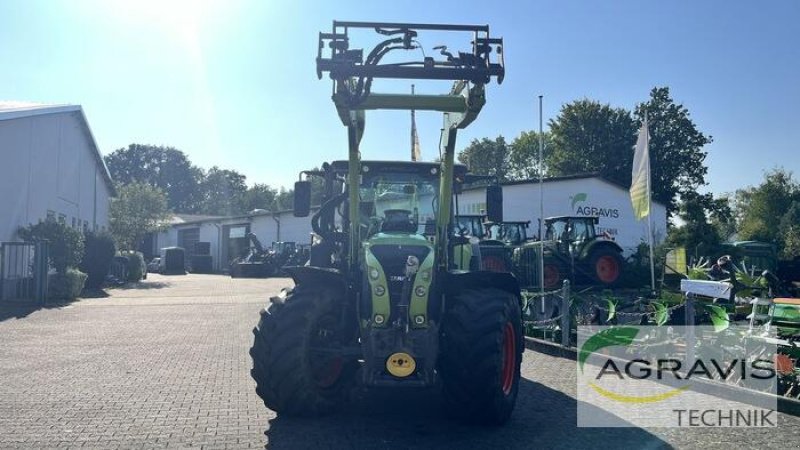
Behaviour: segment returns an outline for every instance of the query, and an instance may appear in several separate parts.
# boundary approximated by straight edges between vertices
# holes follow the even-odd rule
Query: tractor
[[[323,179],[323,201],[310,220],[314,233],[308,265],[286,268],[295,285],[271,298],[254,331],[252,375],[264,404],[281,415],[312,416],[333,412],[355,388],[441,388],[446,411],[468,421],[491,425],[503,424],[509,419],[518,394],[523,346],[521,294],[513,274],[471,270],[460,256],[469,255],[473,244],[455,232],[454,199],[466,179],[467,167],[454,163],[456,133],[475,120],[485,102],[485,86],[492,80],[503,81],[502,39],[490,37],[488,26],[439,25],[334,21],[332,31],[320,34],[316,69],[320,79],[326,72],[333,81],[333,103],[348,133],[348,159],[323,164],[320,169],[303,172],[294,189],[294,215],[305,218],[311,213],[311,177]],[[440,162],[362,160],[359,148],[367,109],[436,111],[444,113]],[[380,94],[372,92],[373,80],[382,78],[441,80],[453,81],[452,89],[445,95]],[[451,53],[440,47],[444,59],[421,55],[418,33],[470,37],[471,50]],[[487,187],[487,213],[492,220],[502,220],[502,189],[497,184]],[[363,36],[375,31],[380,42],[370,51],[351,48],[352,36]],[[387,54],[399,57],[383,61]]]
[[[549,289],[557,287],[561,280],[568,278],[580,283],[594,283],[606,286],[612,286],[618,282],[621,274],[623,262],[621,247],[604,233],[598,234],[596,229],[599,219],[595,217],[583,216],[559,216],[544,219],[545,234],[544,240],[525,243],[514,252],[514,270],[523,287],[539,287],[539,250],[544,249],[544,287]]]

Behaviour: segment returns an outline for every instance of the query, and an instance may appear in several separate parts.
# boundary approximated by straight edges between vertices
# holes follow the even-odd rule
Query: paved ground
[[[254,393],[254,385],[249,376],[251,330],[268,295],[289,282],[283,279],[247,280],[216,276],[152,277],[137,288],[111,290],[107,298],[86,299],[66,307],[34,310],[0,305],[0,448],[90,447],[101,448],[201,447],[206,448],[403,448],[667,448],[794,447],[800,440],[800,419],[781,416],[778,429],[577,429],[574,362],[526,351],[520,397],[512,421],[502,429],[486,429],[464,426],[443,417],[437,395],[433,392],[383,392],[361,400],[339,415],[315,420],[285,419],[266,409]]]

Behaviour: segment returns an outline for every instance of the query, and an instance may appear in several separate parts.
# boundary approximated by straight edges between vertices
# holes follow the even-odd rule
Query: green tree
[[[597,172],[602,176],[624,185],[630,185],[633,153],[637,129],[629,111],[587,99],[581,99],[563,106],[558,116],[549,123],[552,141],[551,148],[547,155],[545,162],[549,175],[568,175]]]
[[[791,173],[782,169],[776,169],[764,175],[765,179],[759,186],[742,189],[736,191],[735,208],[738,225],[738,238],[744,240],[756,240],[768,242],[780,243],[781,221],[796,201],[800,200],[800,187],[792,177]]]
[[[242,206],[243,210],[247,212],[257,209],[273,210],[275,200],[278,193],[276,189],[269,186],[270,185],[256,183],[245,191],[243,195]]]
[[[164,229],[170,216],[166,195],[158,188],[147,183],[137,182],[117,187],[117,197],[111,200],[109,214],[110,230],[115,239],[118,248],[124,250],[134,250],[147,234]]]
[[[159,188],[167,195],[169,208],[177,212],[191,213],[199,212],[202,196],[200,188],[203,177],[202,170],[192,165],[188,158],[182,151],[169,147],[135,144],[131,144],[126,148],[118,149],[103,157],[111,176],[117,183],[126,184],[137,182],[143,182]]]
[[[742,240],[754,240],[773,243],[777,246],[781,259],[793,259],[800,256],[800,183],[794,180],[792,173],[781,168],[777,168],[765,174],[764,181],[758,186],[741,189],[736,192],[734,208],[738,227],[738,238]]]
[[[275,202],[273,206],[273,211],[280,211],[289,210],[293,209],[293,189],[288,190],[283,187],[281,187],[276,197]]]
[[[246,180],[245,176],[233,170],[221,169],[214,165],[206,174],[202,184],[202,189],[204,196],[202,212],[213,215],[232,215],[241,214],[246,212],[244,205],[245,195],[247,191]]]
[[[725,239],[722,232],[723,226],[731,222],[733,216],[727,198],[715,198],[711,193],[701,194],[694,192],[687,192],[679,205],[678,216],[683,222],[681,226],[671,228],[668,234],[667,241],[669,245],[686,247],[689,252],[698,256],[709,256],[718,254]]]
[[[84,255],[84,238],[83,233],[63,223],[48,218],[48,220],[18,229],[18,234],[24,241],[49,241],[49,262],[59,275],[65,275],[68,268],[77,267]]]
[[[539,133],[534,131],[523,132],[513,140],[510,146],[509,169],[509,178],[515,180],[537,178],[539,174]],[[550,133],[543,132],[543,154],[546,160],[552,146]],[[543,170],[546,174],[546,165]]]
[[[637,106],[635,110],[637,121],[636,128],[640,127],[646,112],[648,117],[650,139],[649,143],[650,157],[652,198],[667,205],[669,213],[675,211],[678,198],[689,195],[699,187],[706,184],[705,179],[707,168],[704,164],[707,154],[702,147],[712,142],[713,138],[702,133],[691,119],[688,109],[681,104],[676,104],[672,98],[668,87],[656,87],[651,90],[649,100]],[[633,159],[628,159],[628,178],[621,180],[630,183],[630,165]]]
[[[508,180],[510,169],[510,149],[503,136],[499,136],[493,140],[486,138],[479,140],[475,139],[465,148],[457,156],[458,161],[468,166],[471,173],[478,175],[483,175],[496,176],[502,181]]]
[[[800,201],[794,200],[789,210],[782,216],[779,226],[779,242],[781,246],[780,255],[781,259],[791,260],[800,257]],[[796,192],[795,197],[798,196]]]

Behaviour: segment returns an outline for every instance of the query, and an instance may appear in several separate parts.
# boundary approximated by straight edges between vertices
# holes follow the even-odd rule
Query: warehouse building
[[[105,166],[81,106],[77,105],[48,105],[18,102],[0,102],[0,154],[3,160],[0,169],[0,208],[0,241],[16,241],[18,228],[49,218],[63,222],[77,229],[95,230],[108,228],[109,199],[114,193],[113,183]]]
[[[159,248],[177,246],[184,248],[191,254],[197,242],[208,242],[214,271],[225,271],[233,258],[250,244],[246,236],[248,232],[253,232],[266,247],[274,241],[293,241],[299,244],[311,244],[310,217],[295,218],[291,211],[271,212],[257,210],[250,214],[232,217],[176,216],[168,230],[158,234],[148,241],[145,253],[156,256]],[[632,253],[639,244],[647,241],[647,220],[637,221],[634,216],[627,188],[593,174],[544,179],[543,185],[544,217],[568,215],[581,216],[598,216],[599,228],[613,237],[628,254]],[[505,183],[503,191],[504,199],[504,218],[509,221],[531,221],[529,236],[535,236],[538,231],[540,185],[534,179]],[[485,210],[485,187],[466,189],[459,197],[459,214],[479,214]],[[656,243],[665,239],[667,222],[666,207],[655,201],[652,206],[653,233]]]

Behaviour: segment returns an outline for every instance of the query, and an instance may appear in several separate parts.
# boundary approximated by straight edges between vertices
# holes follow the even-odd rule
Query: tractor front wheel
[[[251,374],[256,383],[256,391],[267,407],[279,413],[294,416],[315,416],[330,412],[343,401],[353,370],[352,361],[347,361],[336,351],[343,345],[339,329],[340,303],[337,294],[329,289],[309,289],[299,286],[289,292],[285,299],[275,298],[270,306],[261,312],[261,318],[254,331],[254,342],[250,352],[253,362]]]
[[[440,361],[444,398],[447,410],[460,418],[470,422],[488,425],[501,425],[508,420],[514,407],[519,387],[521,362],[524,346],[520,304],[514,295],[498,289],[486,288],[482,289],[465,290],[451,299],[447,314],[443,322],[442,341],[442,355]]]

